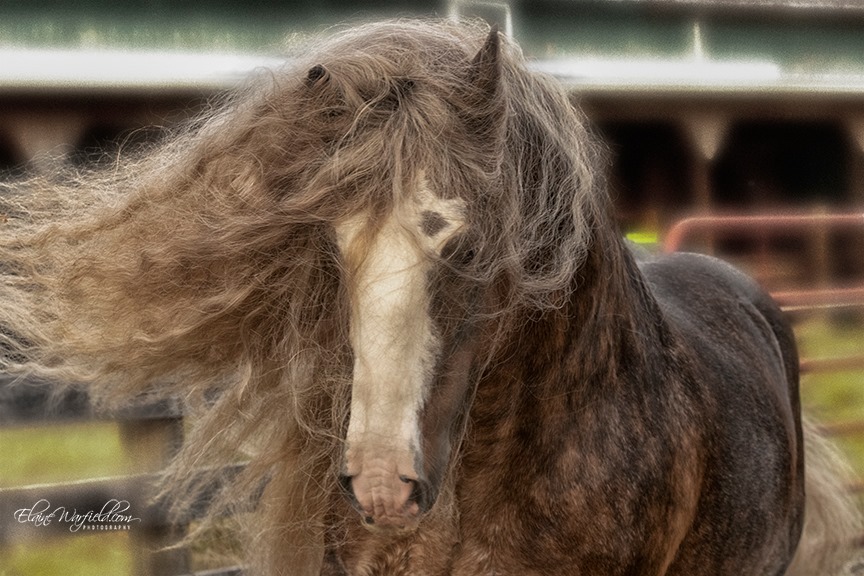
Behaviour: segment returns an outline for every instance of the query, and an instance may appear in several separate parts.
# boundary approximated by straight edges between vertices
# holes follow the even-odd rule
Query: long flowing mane
[[[194,426],[163,483],[183,510],[224,464],[248,460],[245,472],[227,482],[210,509],[211,519],[232,508],[247,508],[265,480],[269,481],[250,526],[252,557],[262,569],[320,563],[328,498],[336,487],[336,463],[346,419],[351,363],[347,334],[348,303],[332,223],[354,213],[386,214],[416,172],[424,170],[439,192],[465,200],[473,257],[459,273],[495,290],[496,299],[483,311],[504,327],[518,315],[558,307],[568,300],[595,228],[607,218],[601,153],[561,87],[527,70],[518,48],[505,42],[501,55],[503,80],[486,101],[473,98],[471,63],[487,32],[480,24],[394,21],[352,28],[310,46],[282,69],[265,72],[154,150],[104,170],[76,172],[60,167],[56,173],[2,185],[0,240],[3,369],[86,385],[97,401],[108,406],[169,396],[182,398]]]

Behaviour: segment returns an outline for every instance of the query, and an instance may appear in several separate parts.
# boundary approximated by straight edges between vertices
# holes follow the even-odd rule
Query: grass
[[[84,423],[26,428],[0,428],[0,488],[65,482],[83,479],[122,475],[130,471],[129,456],[124,452],[117,425],[112,423]],[[0,549],[0,576],[49,576],[58,575],[71,576],[110,575],[125,576],[133,571],[132,550],[128,543],[128,533],[101,533],[57,539],[29,540],[8,545]],[[2,518],[0,522],[7,523],[12,519]]]
[[[121,475],[129,471],[129,458],[123,449],[117,425],[113,423],[84,423],[68,425],[46,426],[34,428],[0,428],[0,488],[27,485],[61,482],[89,478]]]
[[[803,374],[801,383],[802,401],[806,413],[822,424],[848,423],[864,421],[864,370],[849,370],[834,372]],[[841,321],[831,321],[828,317],[798,323],[795,328],[802,358],[822,358],[864,356],[864,324]],[[858,478],[864,479],[864,433],[831,438],[847,457]]]
[[[112,576],[121,576],[133,573],[133,556],[128,542],[129,533],[113,533],[97,534],[40,542],[28,542],[4,547],[0,556],[0,576],[89,576],[93,575]]]

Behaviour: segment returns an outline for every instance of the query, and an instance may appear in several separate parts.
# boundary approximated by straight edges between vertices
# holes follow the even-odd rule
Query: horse
[[[830,574],[840,569],[861,520],[844,495],[837,455],[801,416],[797,351],[792,330],[778,307],[750,278],[717,259],[693,254],[651,256],[632,249],[618,232],[605,180],[606,152],[562,86],[530,68],[514,42],[479,23],[399,20],[355,26],[311,45],[280,69],[264,71],[154,148],[100,169],[59,172],[3,184],[0,239],[3,369],[84,385],[100,406],[122,405],[164,397],[181,398],[190,422],[188,438],[164,474],[163,491],[172,493],[177,511],[195,505],[201,491],[221,482],[202,527],[233,513],[242,530],[250,573],[313,575],[737,575]],[[242,472],[226,477],[223,466],[244,461]]]

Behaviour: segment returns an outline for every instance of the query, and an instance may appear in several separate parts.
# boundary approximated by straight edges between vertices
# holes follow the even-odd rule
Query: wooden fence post
[[[181,417],[167,417],[156,419],[125,421],[120,424],[120,432],[124,448],[133,459],[134,473],[153,473],[161,471],[179,449],[183,440],[183,422]],[[187,573],[190,569],[188,549],[184,548],[167,548],[179,541],[186,535],[187,529],[185,525],[169,525],[166,520],[165,525],[146,527],[130,532],[135,552],[135,575],[140,576],[169,576]]]

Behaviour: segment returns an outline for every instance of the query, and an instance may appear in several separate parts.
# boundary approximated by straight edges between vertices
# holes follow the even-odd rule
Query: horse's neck
[[[496,426],[494,420],[505,414],[532,414],[535,424],[553,430],[556,418],[571,420],[573,411],[587,407],[597,394],[615,395],[614,387],[626,385],[626,379],[617,377],[621,370],[640,370],[639,364],[651,362],[650,340],[658,338],[662,324],[659,311],[643,280],[632,255],[622,239],[611,232],[596,232],[586,260],[578,276],[569,303],[562,309],[545,313],[538,318],[528,315],[521,321],[515,322],[509,345],[501,350],[500,360],[492,363],[495,367],[480,384],[472,413],[473,427]]]
[[[568,317],[559,321],[573,345],[569,350],[561,352],[577,359],[567,371],[571,381],[570,391],[578,386],[578,382],[601,381],[607,389],[623,382],[617,375],[625,363],[628,370],[639,369],[639,364],[650,362],[649,356],[655,348],[652,344],[658,339],[663,328],[662,316],[656,301],[651,293],[631,251],[615,229],[610,228],[598,233],[571,299]]]

